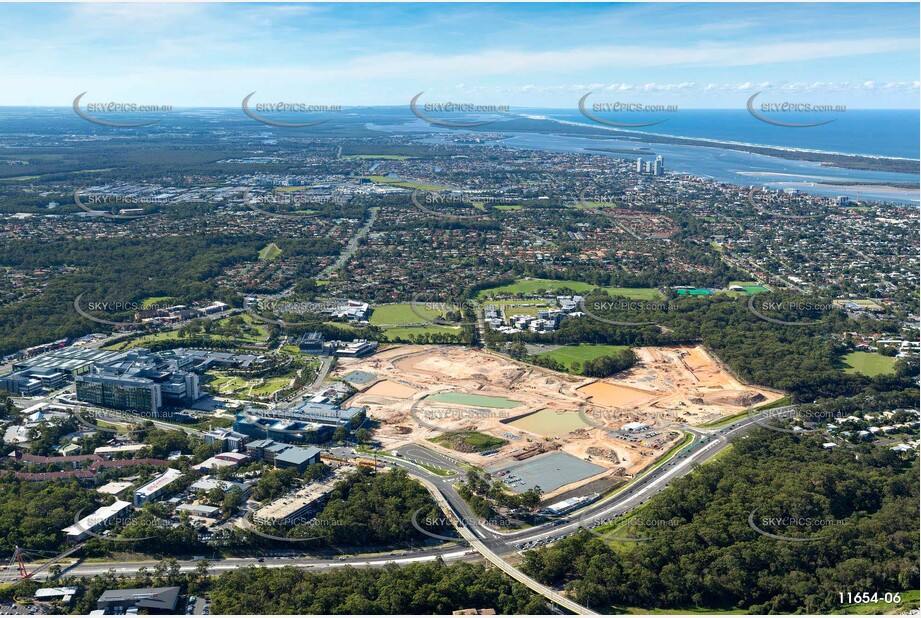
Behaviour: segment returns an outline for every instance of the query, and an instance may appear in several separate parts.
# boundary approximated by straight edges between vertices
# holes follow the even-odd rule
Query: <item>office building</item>
[[[49,602],[59,600],[65,605],[70,604],[76,594],[80,589],[76,587],[50,587],[37,589],[34,595],[35,600],[41,602]]]
[[[296,468],[302,473],[308,465],[320,463],[320,450],[312,447],[305,448],[269,439],[250,442],[246,446],[247,452],[251,457],[272,463],[277,468]]]
[[[330,315],[334,318],[346,319],[351,322],[359,322],[366,321],[370,312],[370,304],[353,300],[347,300],[345,303],[329,311]]]
[[[132,508],[132,503],[120,500],[116,500],[112,505],[101,507],[91,514],[83,518],[76,523],[63,529],[68,542],[78,542],[86,539],[93,535],[96,531],[105,527],[111,523],[113,519],[123,519],[129,513]]]
[[[148,379],[105,375],[77,376],[76,381],[76,396],[77,400],[111,408],[128,409],[149,412],[153,414],[158,413],[162,407],[162,391],[160,385]]]
[[[25,396],[32,396],[37,395],[46,390],[54,390],[64,385],[65,379],[65,374],[52,368],[35,367],[0,376],[0,389],[16,395]]]
[[[222,452],[237,451],[241,451],[249,437],[241,433],[225,428],[216,428],[205,433],[203,437],[206,444],[211,444],[220,443],[222,447]]]
[[[355,419],[365,412],[365,408],[353,406],[346,408],[340,408],[337,404],[318,403],[311,401],[307,401],[291,410],[289,412],[294,418],[321,424],[327,424],[337,426],[342,426],[349,425]]]
[[[232,468],[240,466],[244,462],[248,461],[249,457],[245,453],[229,452],[224,452],[207,459],[199,464],[193,467],[197,471],[203,472],[210,471],[222,468]]]
[[[71,347],[67,348],[54,350],[15,362],[12,367],[13,371],[19,371],[29,369],[49,369],[60,372],[68,376],[76,376],[89,372],[94,364],[110,362],[126,354],[122,352],[115,352],[102,350]]]
[[[149,502],[153,502],[167,494],[170,487],[173,483],[184,476],[179,470],[168,468],[165,472],[161,474],[149,483],[134,491],[134,507],[141,507]]]
[[[298,420],[268,418],[241,413],[234,422],[233,427],[234,431],[255,439],[265,439],[283,441],[296,444],[315,443],[321,443],[330,440],[334,431],[334,426]],[[248,443],[246,449],[250,450]]]
[[[247,495],[251,488],[251,484],[243,483],[237,481],[221,480],[210,476],[206,476],[190,485],[191,490],[197,492],[208,492],[218,488],[225,492],[229,492],[235,489],[246,495]]]
[[[97,599],[97,609],[113,614],[126,614],[133,608],[142,609],[149,614],[175,614],[180,592],[180,587],[163,587],[157,588],[107,590]]]
[[[344,343],[339,343],[336,348],[335,354],[338,356],[353,357],[359,357],[367,355],[375,351],[378,346],[378,342],[374,342],[361,339],[352,342]]]
[[[313,354],[320,354],[323,352],[324,336],[318,332],[308,332],[301,336],[297,343],[301,352]]]
[[[187,504],[180,504],[176,509],[177,512],[183,512],[188,513],[189,516],[194,517],[212,519],[221,519],[221,512],[219,507],[197,504]]]
[[[143,348],[138,348],[108,361],[94,364],[91,371],[75,377],[77,400],[113,408],[142,410],[156,416],[163,407],[175,407],[190,404],[201,396],[198,375],[188,370],[193,362],[192,357],[170,354],[154,354]]]
[[[636,161],[636,172],[638,173],[642,173],[643,167],[643,159],[638,157]]]
[[[295,468],[302,474],[310,464],[320,463],[320,453],[319,449],[312,447],[305,448],[293,446],[291,448],[285,449],[275,455],[274,464],[276,468]]]

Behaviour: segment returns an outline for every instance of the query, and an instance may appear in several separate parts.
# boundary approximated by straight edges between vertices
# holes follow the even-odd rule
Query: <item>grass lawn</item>
[[[142,309],[150,309],[152,306],[165,304],[168,302],[173,301],[173,298],[168,296],[161,296],[159,297],[148,297],[142,301]]]
[[[274,242],[269,244],[265,247],[259,252],[259,259],[263,261],[272,261],[282,254],[282,250]]]
[[[261,379],[248,379],[237,376],[228,376],[215,371],[210,371],[206,373],[216,378],[209,383],[209,387],[218,394],[225,396],[246,398],[251,396],[258,397],[269,397],[274,393],[288,387],[294,375]]]
[[[644,538],[651,534],[650,529],[645,527],[642,522],[652,518],[645,517],[644,513],[648,512],[648,505],[638,507],[612,522],[595,528],[594,532],[606,537],[607,544],[618,551],[629,551],[637,547],[638,542],[623,539]]]
[[[565,289],[570,289],[579,294],[591,291],[599,287],[588,283],[571,280],[556,280],[533,278],[518,279],[512,284],[485,289],[478,294],[478,298],[487,298],[493,295],[514,294],[533,294],[539,290],[547,290],[553,292]],[[603,287],[609,294],[623,296],[635,299],[648,300],[661,298],[661,294],[655,288],[637,288]]]
[[[504,310],[506,316],[521,315],[537,316],[540,310],[544,310],[550,308],[546,302],[539,300],[518,301],[514,300],[499,300],[497,301],[490,301],[488,304],[500,307]]]
[[[247,387],[247,380],[237,376],[224,376],[217,373],[208,371],[207,375],[214,376],[215,379],[209,383],[210,388],[223,395],[231,394]]]
[[[484,298],[494,295],[513,294],[532,294],[540,290],[558,290],[566,288],[570,289],[578,293],[586,292],[595,288],[596,286],[582,282],[569,280],[560,280],[538,279],[527,278],[517,280],[515,283],[482,290],[478,296]]]
[[[385,342],[389,341],[406,340],[419,335],[428,333],[439,334],[447,334],[460,335],[461,331],[460,327],[453,327],[430,325],[416,327],[399,327],[385,328],[381,340]]]
[[[416,302],[415,311],[411,303],[407,303],[380,305],[374,306],[372,314],[369,321],[372,325],[379,326],[403,325],[412,324],[419,324],[424,322],[423,318],[417,314],[421,314],[431,319],[437,318],[443,315],[443,312],[431,307],[426,307],[425,302]]]
[[[419,335],[428,334],[444,334],[459,335],[461,331],[460,327],[430,324],[417,314],[410,303],[398,303],[400,304],[379,305],[374,307],[370,320],[370,323],[383,329],[382,341],[407,340]],[[416,310],[421,314],[433,319],[445,314],[434,308],[426,307],[424,303],[417,303]]]
[[[619,296],[624,296],[632,299],[645,300],[654,300],[663,298],[662,294],[655,288],[634,288],[612,287],[605,287],[603,289],[612,295]]]
[[[228,320],[236,318],[242,318],[244,324],[240,335],[234,336],[217,334],[213,332],[206,337],[212,340],[217,341],[230,342],[240,345],[249,345],[262,343],[266,338],[268,334],[267,328],[260,322],[255,321],[252,317],[246,314],[236,316],[225,317],[215,322],[215,326],[221,326]],[[104,347],[108,350],[124,350],[139,347],[145,347],[155,342],[166,341],[181,341],[178,328],[176,329],[144,336]],[[195,337],[204,335],[200,332]]]
[[[252,393],[257,396],[270,396],[274,393],[290,386],[293,376],[291,377],[276,377],[263,380],[261,385],[253,388]]]
[[[431,439],[432,442],[446,446],[456,451],[469,453],[474,452],[480,452],[500,447],[506,444],[507,440],[502,439],[478,432],[468,431],[463,432],[448,432]]]
[[[844,372],[850,374],[859,373],[871,377],[892,373],[897,359],[892,357],[888,357],[881,354],[871,352],[855,351],[844,356],[841,360],[844,366]]]
[[[561,347],[550,352],[546,352],[539,355],[541,357],[549,357],[566,366],[567,370],[571,371],[575,370],[574,365],[603,356],[609,356],[626,349],[630,346],[616,345],[570,345]]]
[[[376,175],[362,177],[377,183],[388,184],[410,189],[418,189],[426,191],[447,191],[451,188],[440,186],[394,178]]]
[[[729,290],[716,290],[714,293],[728,296],[734,298],[745,297],[749,295],[745,292],[741,291]]]

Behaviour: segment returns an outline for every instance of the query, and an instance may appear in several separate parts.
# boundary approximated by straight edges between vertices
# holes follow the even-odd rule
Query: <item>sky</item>
[[[593,91],[592,101],[702,108],[741,108],[756,91],[768,100],[843,105],[850,109],[919,107],[919,3],[717,4],[624,3],[620,4],[245,4],[0,4],[0,105],[69,106],[78,93],[87,92],[84,101],[169,105],[177,107],[238,107],[243,97],[255,91],[252,102],[279,102],[315,105],[403,105],[423,90],[425,102],[465,102],[526,108],[573,108],[584,94]]]

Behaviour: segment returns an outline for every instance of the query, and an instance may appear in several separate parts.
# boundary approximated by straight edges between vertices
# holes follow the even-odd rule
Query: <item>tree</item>
[[[221,505],[221,510],[222,516],[226,518],[236,513],[245,501],[242,492],[238,487],[234,487],[224,495]]]
[[[522,341],[516,341],[509,345],[508,352],[510,357],[514,359],[519,360],[524,359],[527,355],[527,351],[525,343]]]
[[[370,431],[365,428],[358,429],[355,434],[355,437],[359,444],[366,444],[371,441],[372,435]]]

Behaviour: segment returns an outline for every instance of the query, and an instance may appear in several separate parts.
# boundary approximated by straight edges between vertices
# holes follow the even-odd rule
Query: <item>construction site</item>
[[[511,491],[520,492],[539,485],[546,498],[561,496],[588,484],[610,486],[632,478],[685,438],[681,426],[703,424],[782,397],[781,393],[742,384],[731,376],[706,350],[698,346],[636,348],[637,364],[631,369],[605,379],[588,378],[547,370],[483,350],[446,346],[403,345],[382,349],[371,357],[342,359],[333,376],[349,383],[358,391],[347,404],[367,407],[370,418],[379,423],[375,434],[384,448],[392,451],[413,443],[484,469],[502,479]]]

